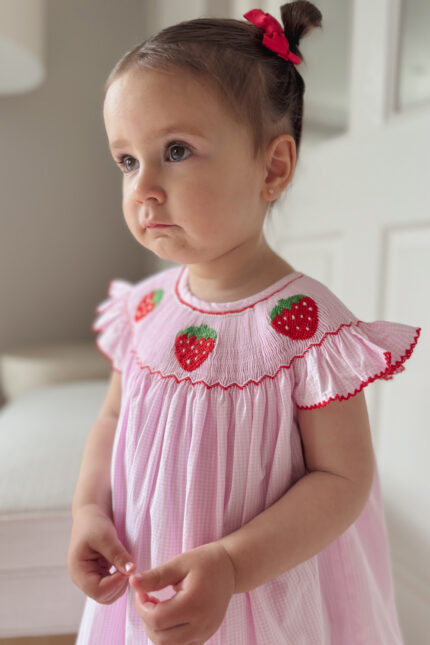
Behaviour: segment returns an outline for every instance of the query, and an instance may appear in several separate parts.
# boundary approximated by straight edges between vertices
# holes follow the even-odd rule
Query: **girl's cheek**
[[[134,195],[130,192],[128,192],[123,194],[122,205],[124,213],[128,213],[130,215],[135,212],[138,208],[138,204],[136,204],[136,199]]]

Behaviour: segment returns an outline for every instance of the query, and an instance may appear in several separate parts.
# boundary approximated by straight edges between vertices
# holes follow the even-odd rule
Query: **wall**
[[[149,35],[143,2],[139,0],[91,0],[49,0],[47,11],[47,80],[36,90],[22,95],[0,96],[0,223],[0,293],[1,299],[0,334],[0,352],[20,345],[61,340],[93,338],[90,329],[95,305],[104,298],[108,283],[113,276],[134,281],[154,271],[155,256],[138,245],[126,227],[121,210],[121,176],[109,154],[102,118],[102,96],[105,79],[119,57]]]

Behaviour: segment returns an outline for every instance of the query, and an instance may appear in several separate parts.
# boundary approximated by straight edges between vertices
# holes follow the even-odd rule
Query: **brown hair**
[[[272,139],[280,134],[291,134],[295,140],[298,157],[302,130],[304,82],[295,64],[282,58],[262,45],[263,29],[251,23],[234,19],[199,18],[169,26],[136,46],[119,60],[111,72],[105,84],[105,94],[114,80],[130,69],[145,68],[173,71],[178,68],[191,73],[202,83],[208,83],[216,90],[228,109],[239,122],[248,124],[253,138],[254,158],[258,157]],[[322,14],[311,2],[300,0],[281,5],[281,18],[291,51],[304,60],[298,46],[300,39],[314,27],[321,27]]]

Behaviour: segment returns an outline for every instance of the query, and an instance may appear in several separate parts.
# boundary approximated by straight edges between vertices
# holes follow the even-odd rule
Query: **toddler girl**
[[[246,20],[195,19],[169,27],[134,48],[119,61],[108,78],[103,113],[110,149],[123,175],[123,211],[127,225],[139,244],[176,265],[134,283],[113,279],[94,323],[99,349],[110,359],[113,369],[108,393],[86,443],[73,503],[73,526],[68,558],[69,576],[87,595],[77,645],[364,645],[401,645],[402,639],[395,607],[383,507],[363,388],[378,378],[389,379],[403,370],[421,330],[398,322],[361,322],[324,284],[294,268],[270,248],[262,231],[265,217],[293,177],[301,136],[304,84],[297,67],[302,61],[299,38],[322,23],[320,11],[310,2],[292,2],[281,6],[282,22],[256,8],[243,15]]]

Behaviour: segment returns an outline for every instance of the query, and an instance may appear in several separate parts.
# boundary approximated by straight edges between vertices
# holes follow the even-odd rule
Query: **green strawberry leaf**
[[[188,337],[195,336],[196,340],[202,338],[206,339],[211,338],[216,340],[217,336],[216,332],[205,324],[204,324],[199,327],[192,326],[180,331],[178,335],[187,335]]]
[[[297,294],[287,299],[283,299],[279,300],[276,306],[272,310],[270,314],[271,320],[272,322],[277,315],[281,316],[284,309],[291,310],[293,305],[300,302],[306,296],[302,294]]]
[[[162,299],[164,295],[164,290],[160,289],[158,289],[153,292],[153,301],[155,305],[156,307]]]

